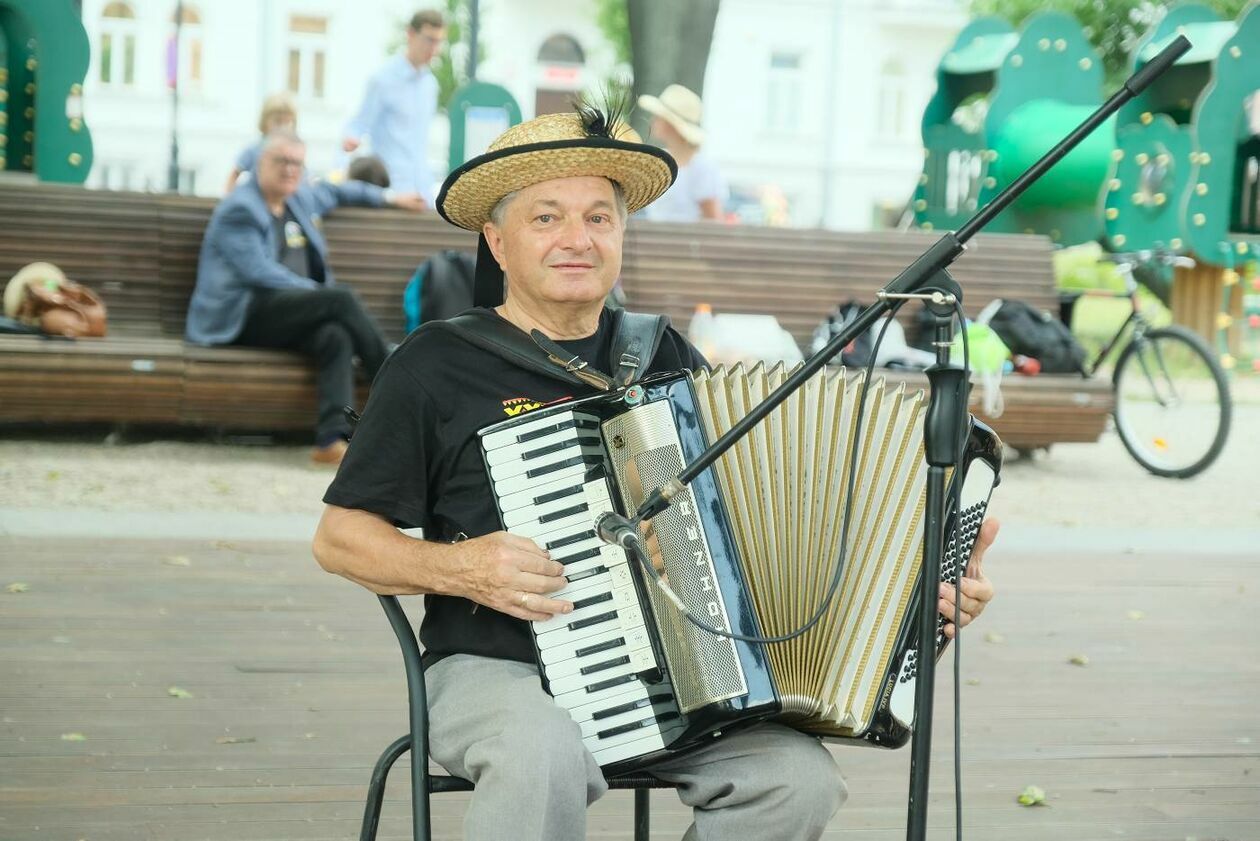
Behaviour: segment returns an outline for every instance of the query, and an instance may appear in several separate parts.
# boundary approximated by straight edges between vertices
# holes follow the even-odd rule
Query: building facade
[[[718,160],[732,188],[731,212],[743,221],[862,230],[894,221],[912,192],[921,164],[920,117],[933,89],[936,64],[966,19],[958,0],[784,0],[771,6],[746,0],[724,0],[718,17],[705,84],[707,150]],[[308,167],[318,175],[345,165],[340,146],[342,128],[357,106],[369,75],[403,42],[402,30],[419,0],[193,0],[184,3],[178,50],[174,48],[176,0],[82,0],[82,17],[93,49],[83,107],[97,147],[89,187],[162,191],[168,184],[173,112],[171,81],[178,74],[179,185],[182,192],[219,195],[240,149],[258,138],[258,108],[267,94],[287,90],[297,102],[299,132],[308,142]],[[484,53],[477,76],[508,88],[526,117],[563,108],[571,94],[599,86],[616,71],[614,51],[595,22],[595,0],[536,0],[528,4],[481,0],[480,37]],[[446,173],[449,129],[444,119],[436,120],[429,147],[434,173]],[[452,58],[462,62],[467,54],[457,45]]]

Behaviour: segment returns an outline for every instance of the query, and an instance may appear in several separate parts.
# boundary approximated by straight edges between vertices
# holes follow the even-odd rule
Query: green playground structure
[[[1172,285],[1170,304],[1174,319],[1217,343],[1224,364],[1230,368],[1239,343],[1244,290],[1239,277],[1254,272],[1254,262],[1260,255],[1260,3],[1253,3],[1234,21],[1221,20],[1209,7],[1193,2],[1176,6],[1136,45],[1131,66],[1136,71],[1181,33],[1194,45],[1170,70],[1120,111],[1117,122],[1117,146],[1103,199],[1105,243],[1113,252],[1169,248],[1192,255],[1199,265],[1191,269],[1179,269]]]
[[[0,171],[26,173],[44,181],[83,183],[92,165],[92,142],[82,115],[82,86],[89,64],[88,40],[74,0],[0,0]]]
[[[1043,12],[1030,18],[1019,33],[999,17],[981,17],[964,28],[937,68],[938,89],[926,109],[921,126],[926,158],[913,203],[917,223],[924,228],[956,228],[1016,178],[1102,102],[1102,62],[1073,18],[1058,12]],[[1106,177],[1114,142],[1112,122],[1108,122],[1068,155],[987,228],[990,232],[1038,232],[1063,245],[1095,240],[1102,235],[1096,200]]]
[[[1196,1],[1174,6],[1135,46],[1129,70],[1136,71],[1182,33],[1193,46],[1173,67],[1096,131],[995,220],[989,231],[1041,233],[1063,246],[1099,240],[1113,252],[1169,249],[1194,256],[1197,266],[1179,269],[1166,295],[1175,319],[1217,343],[1226,367],[1239,346],[1244,278],[1255,273],[1260,251],[1260,0],[1229,22]],[[1029,18],[1020,31],[994,16],[976,19],[964,28],[937,67],[938,87],[923,116],[924,165],[913,203],[916,222],[923,228],[957,228],[1102,103],[1102,65],[1075,19],[1048,11]]]

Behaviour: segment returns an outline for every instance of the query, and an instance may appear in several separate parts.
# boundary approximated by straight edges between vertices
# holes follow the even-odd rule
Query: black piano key
[[[600,443],[598,437],[587,437],[576,437],[525,452],[520,455],[519,460],[526,461],[563,451],[563,450],[579,446],[588,446]]]
[[[566,429],[571,429],[575,427],[576,421],[571,419],[549,426],[540,428],[526,433],[518,434],[516,438],[516,443],[523,443],[541,438]]]
[[[626,655],[620,657],[614,658],[581,668],[579,674],[586,675],[618,666],[630,663],[630,657]]]
[[[573,631],[579,630],[606,622],[617,618],[618,614],[616,610],[572,622],[567,625],[568,630]]]
[[[600,565],[580,573],[569,576],[566,579],[570,584],[581,581],[587,578],[593,577],[604,573],[609,570],[606,566]]]
[[[576,610],[604,602],[612,601],[613,597],[613,592],[604,592],[585,598],[573,602],[573,608]]]
[[[578,649],[574,651],[574,656],[579,658],[606,651],[625,645],[625,637],[618,637],[613,639],[594,645]]]
[[[545,466],[526,471],[524,474],[526,478],[535,478],[542,476],[584,463],[589,458],[597,458],[597,456],[578,455]]]
[[[593,529],[585,531],[547,542],[544,548],[550,551],[554,549],[560,548],[594,538],[598,535]]]
[[[597,732],[596,737],[600,739],[610,738],[619,735],[648,727],[657,723],[677,719],[680,715],[675,712],[666,712],[659,716],[647,718],[639,721],[629,723]]]
[[[631,673],[589,685],[585,688],[587,693],[594,693],[628,683],[634,682],[638,680],[638,674]]]
[[[602,547],[596,547],[572,555],[566,556],[553,557],[553,560],[557,560],[565,565],[598,556],[602,552]]]
[[[579,484],[536,497],[532,500],[534,505],[539,505],[565,498],[565,497],[581,493],[583,489],[583,484]]]
[[[589,506],[586,502],[573,506],[550,513],[539,517],[537,523],[543,523],[554,522],[563,518],[589,510]]]
[[[600,720],[655,704],[673,700],[673,695],[666,693],[661,693],[596,712],[592,714],[592,720]]]

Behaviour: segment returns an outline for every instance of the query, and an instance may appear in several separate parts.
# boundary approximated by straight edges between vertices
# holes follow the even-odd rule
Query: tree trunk
[[[634,102],[642,94],[658,95],[670,84],[678,83],[702,96],[706,68],[720,0],[627,0],[628,20],[631,40]],[[651,116],[636,108],[632,121],[633,127],[646,139]]]

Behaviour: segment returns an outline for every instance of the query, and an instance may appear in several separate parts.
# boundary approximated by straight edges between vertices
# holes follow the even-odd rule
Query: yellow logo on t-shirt
[[[542,407],[544,404],[531,398],[521,397],[517,397],[502,401],[505,414],[511,417],[515,417],[519,415]]]

